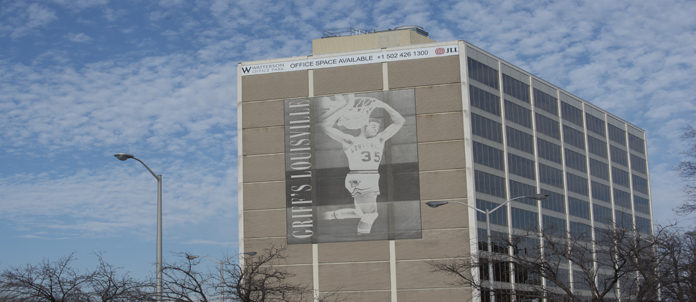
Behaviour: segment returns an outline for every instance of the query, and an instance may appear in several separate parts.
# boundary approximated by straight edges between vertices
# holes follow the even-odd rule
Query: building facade
[[[543,202],[516,200],[491,215],[491,232],[499,236],[549,228],[590,236],[614,223],[649,235],[652,231],[651,207],[645,133],[641,129],[464,41],[434,42],[418,32],[406,29],[315,40],[313,50],[316,55],[240,63],[238,67],[239,251],[259,251],[269,247],[286,247],[287,258],[279,266],[294,274],[293,281],[314,289],[316,296],[335,292],[348,301],[457,301],[480,300],[479,292],[456,284],[457,279],[434,270],[430,263],[476,256],[486,238],[485,217],[464,206],[454,204],[433,210],[425,205],[430,201],[461,202],[480,209],[489,209],[516,197],[537,193],[550,195]],[[514,288],[515,279],[496,276],[495,280],[500,288]],[[559,269],[573,281],[573,268],[569,265]]]

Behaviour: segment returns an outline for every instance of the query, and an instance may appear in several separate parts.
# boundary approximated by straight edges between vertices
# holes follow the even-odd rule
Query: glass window
[[[475,164],[476,163],[480,164],[503,171],[504,171],[504,160],[503,151],[493,147],[474,141],[473,146],[473,152]]]
[[[563,174],[561,170],[542,164],[539,164],[540,182],[557,187],[563,189]]]
[[[497,70],[471,58],[468,58],[468,71],[469,77],[477,81],[493,88],[498,89],[498,72]]]
[[[554,236],[561,237],[565,235],[566,231],[566,227],[565,220],[555,217],[546,215],[542,215],[543,231],[546,234],[550,234]]]
[[[581,149],[585,150],[584,135],[581,131],[576,130],[571,127],[565,125],[563,126],[564,142],[566,143]]]
[[[643,139],[639,137],[632,134],[629,134],[629,145],[630,149],[636,151],[641,154],[644,154],[644,143]]]
[[[507,121],[511,121],[513,122],[531,129],[531,110],[522,106],[518,105],[511,101],[505,99],[505,116]]]
[[[606,224],[611,224],[612,220],[612,216],[611,209],[597,204],[593,204],[593,213],[595,222],[598,222]]]
[[[623,211],[617,210],[615,210],[615,214],[617,227],[629,230],[633,229],[633,218],[631,214]]]
[[[588,130],[600,135],[600,136],[605,137],[605,129],[604,122],[603,120],[592,115],[588,113],[586,113],[586,120],[587,128]]]
[[[508,154],[508,165],[509,173],[520,176],[530,179],[535,180],[534,161],[509,153]]]
[[[614,184],[621,185],[627,187],[629,187],[629,179],[628,172],[616,167],[612,167],[612,179]]]
[[[597,139],[590,135],[587,135],[587,140],[589,152],[602,157],[605,158],[607,157],[606,144],[604,141]]]
[[[508,235],[505,233],[495,231],[491,231],[492,251],[496,253],[507,253],[507,248],[509,240],[508,239]],[[478,244],[479,250],[487,251],[487,233],[485,229],[478,228],[478,240],[479,240]]]
[[[606,185],[593,181],[592,182],[592,197],[595,199],[601,200],[609,203],[611,201],[610,192],[610,187]]]
[[[573,216],[588,219],[590,219],[589,210],[589,202],[582,200],[570,197],[568,198],[569,206],[569,214]]]
[[[577,193],[583,195],[587,196],[588,194],[588,188],[587,181],[588,180],[583,177],[575,175],[571,173],[566,173],[568,189],[569,191]]]
[[[553,96],[545,93],[535,88],[534,91],[534,99],[535,107],[543,110],[552,114],[556,116],[558,115],[558,104],[557,99]]]
[[[494,212],[490,213],[490,219],[491,219],[490,223],[503,226],[507,226],[507,212],[504,207],[499,209]],[[490,210],[498,206],[499,203],[490,202],[485,200],[477,199],[476,202],[476,208],[483,210]],[[485,223],[485,214],[481,213],[477,211],[477,220]]]
[[[651,224],[649,219],[638,216],[635,217],[636,223],[636,227],[639,232],[646,234],[651,234]]]
[[[573,239],[589,241],[591,240],[591,233],[592,229],[589,225],[582,223],[571,221],[570,224],[570,232]]]
[[[627,155],[626,151],[620,148],[614,146],[610,146],[611,157],[611,161],[615,163],[617,163],[626,166],[628,165],[627,160]]]
[[[614,201],[615,205],[631,209],[631,197],[629,192],[625,192],[625,191],[614,188],[613,191],[614,197]]]
[[[633,199],[634,201],[634,208],[636,212],[640,212],[642,213],[649,214],[650,212],[649,200],[645,198],[638,196],[634,195]]]
[[[586,160],[584,155],[566,148],[565,151],[565,155],[566,167],[571,168],[582,172],[586,172],[587,167],[586,166]]]
[[[633,190],[647,195],[648,193],[648,189],[647,180],[644,178],[634,174],[632,175],[633,183]]]
[[[625,147],[626,142],[625,137],[625,131],[622,129],[611,124],[608,124],[609,139],[613,142]]]
[[[505,189],[505,178],[501,177],[480,171],[476,170],[475,173],[475,183],[476,191],[482,193],[500,197],[502,198],[506,198]]]
[[[486,118],[476,114],[472,113],[471,115],[472,121],[472,130],[473,134],[497,142],[502,143],[502,131],[501,124],[495,121]]]
[[[640,172],[646,174],[646,165],[645,161],[646,160],[641,157],[640,157],[633,154],[630,155],[631,159],[631,166],[632,170]]]
[[[513,78],[503,73],[503,89],[505,94],[512,96],[522,101],[529,103],[529,85],[523,82]]]
[[[582,127],[583,126],[582,119],[582,110],[575,107],[567,103],[563,102],[561,102],[562,106],[562,118],[577,125]]]
[[[538,157],[561,164],[561,149],[559,145],[549,142],[539,138],[537,138]]]
[[[547,198],[541,201],[542,208],[545,209],[561,213],[565,213],[565,208],[564,195],[551,191],[542,189],[540,193],[549,195]]]
[[[511,127],[507,126],[506,128],[507,136],[507,145],[511,147],[528,153],[533,154],[533,136],[522,131],[517,130]]]
[[[538,227],[538,218],[537,213],[521,209],[515,207],[511,207],[512,219],[512,226],[515,228],[528,231],[537,231]]]
[[[560,139],[558,122],[554,120],[539,114],[535,114],[536,124],[536,130],[541,133],[545,134],[556,139]]]
[[[498,96],[495,95],[471,85],[469,86],[471,105],[474,107],[478,108],[495,115],[500,116],[500,104]]]
[[[536,194],[537,191],[535,186],[526,184],[512,180],[509,181],[510,190],[510,194],[511,198],[515,198],[521,196],[526,196]],[[517,202],[524,203],[529,205],[536,206],[536,200],[525,198],[516,200],[514,201]]]
[[[600,178],[608,181],[609,179],[608,164],[605,163],[601,161],[590,158],[590,172],[592,176]]]

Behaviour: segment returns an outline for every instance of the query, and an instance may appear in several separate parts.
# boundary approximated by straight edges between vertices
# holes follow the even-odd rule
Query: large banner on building
[[[285,150],[287,221],[287,239],[289,244],[367,240],[421,238],[420,204],[415,106],[415,97],[413,89],[380,92],[348,94],[285,100]]]

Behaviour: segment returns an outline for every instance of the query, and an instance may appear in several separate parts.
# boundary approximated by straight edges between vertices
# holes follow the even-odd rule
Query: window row
[[[469,77],[477,81],[494,88],[498,90],[498,72],[497,70],[471,58],[468,58],[468,71]]]
[[[533,89],[534,93],[534,100],[535,108],[538,108],[554,115],[554,116],[558,116],[558,103],[556,97],[545,93],[535,88]]]
[[[571,150],[567,148],[565,150],[565,157],[566,167],[571,168],[582,172],[586,172],[587,167],[586,164],[586,160],[585,155],[582,154]]]
[[[535,180],[536,178],[535,176],[534,161],[526,158],[509,153],[508,156],[508,165],[509,173],[530,179]]]
[[[537,191],[535,186],[526,184],[512,180],[509,181],[510,194],[511,198],[515,198],[521,196],[527,196],[531,195],[536,194]],[[536,206],[536,200],[524,198],[523,199],[519,199],[514,202],[524,203],[532,206]]]
[[[615,146],[611,146],[610,148],[611,156],[611,161],[625,166],[628,166],[627,155],[626,151],[622,149]]]
[[[566,224],[564,219],[546,215],[542,215],[542,221],[543,231],[545,234],[549,234],[553,236],[560,237],[565,236],[566,232]]]
[[[480,109],[495,115],[500,116],[500,104],[498,96],[497,96],[477,87],[471,85],[469,86],[471,106],[472,106]]]
[[[503,198],[506,198],[505,189],[505,179],[502,177],[483,172],[481,171],[475,170],[475,186],[476,192],[484,193],[486,194]]]
[[[608,127],[609,139],[613,142],[625,147],[626,144],[625,133],[624,129],[622,129],[611,124],[608,124]]]
[[[627,187],[629,187],[629,177],[628,172],[616,167],[612,167],[612,180],[614,184],[621,185]]]
[[[532,125],[531,124],[531,110],[508,100],[505,100],[505,116],[507,121],[511,121],[513,122],[531,129]]]
[[[569,126],[565,125],[563,127],[563,131],[564,141],[565,143],[573,146],[583,150],[585,149],[585,145],[584,136],[583,132],[576,130]]]
[[[559,130],[559,126],[558,122],[554,120],[539,114],[535,114],[536,128],[537,131],[544,134],[557,139],[560,139]]]
[[[473,152],[474,162],[485,166],[504,171],[504,158],[503,151],[493,147],[474,141],[473,144]]]
[[[575,198],[569,197],[568,200],[569,210],[569,214],[573,216],[582,218],[586,219],[590,219],[590,213],[589,202]]]
[[[534,212],[521,209],[515,207],[511,207],[512,227],[522,230],[528,231],[532,231],[536,232],[538,229],[538,214]]]
[[[586,125],[588,130],[593,132],[601,136],[601,137],[605,137],[605,131],[604,120],[603,120],[592,115],[588,113],[586,113]]]
[[[473,113],[471,114],[472,130],[473,134],[496,142],[502,143],[502,133],[501,124],[495,121],[491,120],[479,115]]]
[[[632,134],[629,134],[629,148],[641,154],[645,154],[644,145],[644,140],[641,138]]]
[[[503,208],[501,208],[489,214],[491,220],[490,223],[496,225],[507,226],[507,211]],[[479,199],[476,199],[476,208],[483,210],[490,210],[500,205],[497,203],[491,202]],[[485,223],[485,214],[481,213],[477,211],[477,220]]]
[[[529,134],[522,131],[517,130],[511,127],[507,126],[506,128],[507,136],[507,145],[511,147],[528,153],[533,154],[533,136]]]
[[[512,96],[522,101],[529,103],[529,86],[528,84],[513,78],[503,73],[503,92],[508,95]]]
[[[614,202],[616,206],[620,206],[629,209],[631,208],[631,196],[629,192],[626,192],[622,190],[614,188],[613,191],[614,198]]]
[[[581,127],[583,127],[582,115],[582,110],[576,107],[564,102],[561,102],[562,106],[562,118],[567,121],[571,122]]]

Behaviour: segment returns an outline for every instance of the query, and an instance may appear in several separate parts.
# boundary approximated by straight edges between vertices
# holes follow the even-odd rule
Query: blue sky
[[[696,65],[696,1],[498,1],[482,2],[448,1],[219,1],[153,1],[63,0],[25,1],[1,0],[0,13],[0,268],[53,259],[75,252],[80,267],[96,266],[94,252],[103,252],[105,260],[141,276],[154,270],[156,180],[135,161],[121,162],[112,157],[115,152],[132,152],[164,177],[164,258],[171,260],[179,251],[219,258],[237,253],[236,68],[237,62],[311,54],[311,40],[321,37],[322,30],[349,27],[381,30],[403,25],[422,25],[436,41],[466,40],[647,130],[654,215],[658,224],[690,219],[673,215],[672,209],[683,200],[680,181],[674,169],[684,148],[679,138],[681,128],[690,123],[696,126]]]

